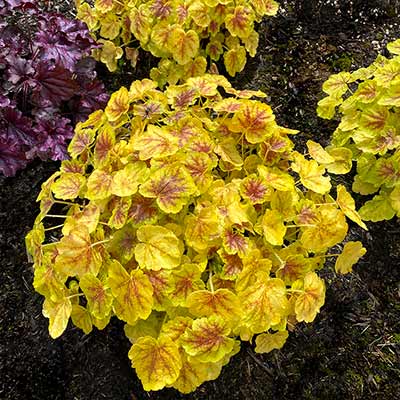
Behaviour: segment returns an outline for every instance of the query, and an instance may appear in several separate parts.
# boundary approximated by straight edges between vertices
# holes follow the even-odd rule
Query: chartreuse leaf
[[[100,39],[99,38],[98,42],[103,44],[100,54],[100,61],[104,63],[107,67],[110,72],[114,72],[117,68],[117,62],[123,55],[123,51],[120,47],[115,45],[112,41]]]
[[[244,68],[246,63],[246,49],[242,46],[238,46],[227,51],[224,55],[224,64],[227,71],[230,76],[235,76],[237,72],[241,72]]]
[[[185,352],[181,350],[182,369],[181,367],[180,373],[176,381],[171,384],[171,386],[183,393],[187,394],[193,391],[204,382],[209,379],[209,369],[215,364],[211,363],[206,363],[198,361],[197,359],[193,357],[187,356]]]
[[[58,338],[65,330],[67,326],[72,310],[72,305],[70,300],[68,297],[64,297],[55,302],[47,298],[46,298],[43,304],[43,315],[47,318],[49,318],[49,332],[50,336],[54,339]]]
[[[218,212],[216,207],[209,204],[203,204],[203,207],[197,207],[198,211],[196,215],[188,215],[185,220],[185,239],[188,245],[197,251],[200,252],[208,248],[219,238],[222,231],[222,227]]]
[[[360,208],[359,213],[360,216],[363,220],[375,222],[383,220],[389,220],[394,217],[396,213],[391,204],[390,200],[387,196],[383,195],[376,195],[373,199],[368,201]]]
[[[361,227],[366,230],[368,229],[364,222],[362,222],[361,218],[355,209],[355,202],[354,200],[343,185],[338,185],[337,190],[337,203],[346,216],[350,219],[355,222]]]
[[[52,256],[48,252],[44,254],[42,259],[40,263],[34,263],[34,276],[33,285],[36,291],[52,301],[56,302],[64,296],[64,291],[65,287],[64,285],[65,279],[61,275],[56,272],[52,263]]]
[[[392,54],[400,55],[400,39],[398,39],[392,42],[388,43],[387,48]]]
[[[176,268],[180,264],[183,251],[182,244],[173,232],[161,226],[151,225],[146,225],[139,228],[137,232],[137,236],[139,243],[135,247],[135,257],[141,267],[146,269],[155,270]]]
[[[329,173],[338,174],[344,174],[349,173],[352,167],[353,155],[352,150],[345,147],[336,147],[338,148],[327,146],[326,150],[334,159],[333,163],[323,164]]]
[[[300,293],[297,297],[295,303],[295,312],[297,321],[312,322],[315,318],[325,300],[325,285],[323,280],[314,272],[308,272],[303,280],[297,281],[291,287],[296,289],[300,286]]]
[[[169,337],[163,336],[157,339],[149,336],[145,336],[138,339],[132,346],[128,354],[134,368],[146,391],[161,389],[167,385],[171,385],[177,380],[182,366],[182,362],[178,347]]]
[[[255,341],[256,345],[255,351],[258,353],[266,353],[270,352],[275,349],[281,349],[285,343],[288,337],[288,331],[285,330],[280,332],[272,333],[264,333],[257,336]]]
[[[87,300],[88,304],[88,308],[91,314],[98,319],[102,319],[109,315],[111,311],[112,301],[113,303],[113,297],[110,289],[105,286],[99,279],[92,274],[85,274],[80,280],[79,285]]]
[[[323,91],[329,95],[338,96],[342,96],[348,89],[348,85],[352,80],[351,74],[348,72],[339,72],[341,73],[331,75],[329,79],[325,81],[322,87]]]
[[[361,242],[357,241],[358,242],[347,242],[344,246],[342,253],[337,257],[335,265],[335,272],[345,274],[352,271],[352,266],[357,263],[360,258],[366,253],[366,249],[363,247]]]
[[[191,328],[187,328],[181,339],[181,343],[186,353],[193,357],[197,360],[203,362],[219,362],[223,357],[231,352],[234,346],[235,340],[229,337],[230,329],[227,323],[219,316],[214,315],[209,317],[201,318],[194,320]]]
[[[256,272],[256,281],[250,286],[237,293],[243,309],[242,323],[250,329],[254,333],[258,333],[266,331],[273,325],[277,324],[281,319],[282,315],[285,315],[288,304],[286,286],[282,280],[275,278],[270,278],[266,272]]]
[[[125,324],[124,329],[125,334],[131,343],[134,344],[142,337],[151,336],[149,337],[157,338],[160,331],[161,325],[164,327],[162,323],[164,316],[162,313],[156,312],[154,310],[146,320],[141,319],[137,321],[134,325]]]
[[[227,289],[219,289],[214,292],[211,292],[207,290],[201,290],[191,293],[188,297],[186,306],[189,308],[190,313],[197,317],[217,315],[224,319],[224,321],[231,322],[238,321],[242,313],[240,302],[236,294]]]
[[[113,307],[115,314],[121,319],[132,325],[140,318],[145,319],[150,315],[153,304],[153,288],[147,276],[140,270],[134,270],[129,274],[118,261],[114,260],[108,264],[108,285],[111,289],[114,298]]]
[[[71,319],[74,325],[81,329],[82,329],[85,334],[89,334],[92,331],[93,327],[91,316],[87,309],[77,304],[73,304],[72,307],[71,315]]]

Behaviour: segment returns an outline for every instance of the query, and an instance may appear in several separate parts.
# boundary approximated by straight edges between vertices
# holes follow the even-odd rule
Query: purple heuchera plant
[[[24,0],[0,0],[0,15],[12,15],[18,18],[4,19],[0,24],[0,172],[6,176],[12,176],[34,158],[61,160],[67,158],[66,146],[68,141],[73,135],[73,126],[78,122],[87,118],[90,113],[105,106],[109,96],[105,91],[104,86],[96,77],[94,60],[88,56],[96,46],[85,25],[80,21],[67,19],[60,14],[48,13],[37,7],[36,2]],[[12,25],[5,21],[19,21],[18,15],[25,18],[29,10],[30,19],[35,21],[36,28],[34,33],[25,32],[22,26]]]

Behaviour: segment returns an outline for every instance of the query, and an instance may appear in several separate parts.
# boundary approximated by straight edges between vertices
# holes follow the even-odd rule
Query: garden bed
[[[328,265],[321,275],[327,283],[326,303],[313,324],[297,324],[282,350],[263,355],[255,353],[250,345],[244,344],[241,350],[223,370],[218,380],[204,384],[190,395],[183,395],[172,389],[145,393],[131,366],[127,355],[130,345],[123,332],[123,324],[114,318],[104,330],[85,335],[71,324],[61,338],[53,340],[48,336],[47,321],[41,314],[42,298],[32,287],[32,267],[27,261],[24,238],[32,226],[39,209],[35,201],[42,183],[60,166],[56,163],[43,163],[36,160],[14,178],[0,178],[0,398],[6,400],[32,399],[65,400],[218,399],[392,399],[400,395],[400,267],[400,225],[396,219],[369,225],[369,231],[365,232],[351,224],[351,240],[361,240],[368,251],[350,275],[336,276]],[[400,36],[400,17],[390,14],[357,18],[351,14],[329,20],[325,12],[300,14],[293,9],[263,23],[258,27],[261,36],[258,54],[232,83],[237,87],[265,90],[280,124],[301,130],[296,139],[300,149],[305,140],[311,139],[326,144],[336,124],[316,118],[316,102],[321,98],[321,84],[331,73],[368,65],[390,40]],[[118,79],[107,75],[104,80],[118,87]],[[64,2],[63,12],[68,13],[68,2]]]

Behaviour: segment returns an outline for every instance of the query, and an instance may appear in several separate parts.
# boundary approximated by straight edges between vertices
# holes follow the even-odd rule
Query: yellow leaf
[[[162,321],[164,317],[162,313],[154,312],[154,310],[146,320],[141,319],[137,321],[134,325],[124,324],[124,331],[126,336],[132,344],[136,343],[140,338],[147,336],[157,338],[162,324]]]
[[[193,323],[193,319],[189,317],[178,316],[174,318],[163,324],[161,329],[160,336],[163,335],[167,336],[173,341],[178,344],[182,335],[183,335],[187,328],[191,328]]]
[[[132,325],[140,318],[146,320],[152,311],[153,301],[153,289],[149,280],[141,270],[134,270],[129,274],[118,261],[114,260],[108,264],[108,284],[111,289],[113,296],[115,297],[113,305],[114,311],[118,318]]]
[[[43,304],[43,315],[47,318],[49,318],[49,330],[50,336],[54,339],[58,338],[65,330],[67,326],[72,310],[72,305],[70,299],[65,297],[56,302],[50,301],[52,300],[46,298]]]
[[[275,278],[270,279],[266,272],[257,272],[255,282],[250,286],[239,292],[238,295],[243,308],[243,314],[242,323],[254,333],[260,333],[269,329],[272,325],[276,325],[286,313],[288,305],[286,286],[282,280]]]
[[[108,198],[111,194],[111,189],[113,180],[111,175],[105,171],[99,170],[94,170],[89,177],[87,181],[87,192],[84,196],[90,200],[100,200]]]
[[[352,270],[353,265],[357,263],[362,256],[366,254],[366,249],[363,247],[361,242],[358,241],[354,242],[347,242],[344,246],[342,253],[337,257],[335,265],[335,270],[337,273],[346,274],[353,271]]]
[[[81,190],[86,181],[85,177],[78,173],[65,173],[60,176],[60,178],[54,182],[51,186],[51,188],[56,197],[63,200],[74,199],[79,196]]]
[[[194,320],[192,327],[187,329],[181,339],[181,343],[186,353],[193,357],[197,360],[203,362],[219,362],[223,357],[231,352],[234,346],[235,340],[228,337],[230,329],[225,321],[220,317],[215,315],[208,318],[201,318]]]
[[[346,216],[350,219],[356,223],[365,230],[369,230],[365,224],[361,219],[355,208],[355,202],[354,200],[343,185],[338,185],[337,190],[337,203]]]
[[[323,280],[314,272],[308,272],[304,278],[303,282],[303,286],[302,293],[296,298],[295,305],[295,312],[297,321],[312,322],[315,318],[321,307],[324,303],[325,299],[325,285]]]
[[[248,7],[243,6],[239,5],[241,6],[236,6],[232,13],[229,14],[225,20],[225,26],[228,30],[231,35],[235,37],[236,35],[240,38],[247,38],[253,30],[253,22],[254,16],[251,9]]]
[[[197,215],[188,215],[185,219],[185,239],[188,245],[197,251],[200,252],[211,246],[220,236],[222,232],[222,226],[216,206],[211,205],[204,205],[196,207]]]
[[[139,228],[137,232],[137,237],[140,243],[135,246],[135,256],[141,268],[153,270],[168,269],[176,268],[180,264],[183,251],[183,247],[182,243],[173,232],[161,226],[151,225],[146,225]]]
[[[286,229],[282,215],[278,211],[274,210],[266,210],[263,217],[261,222],[262,226],[264,239],[269,243],[275,246],[279,246],[283,244],[283,241],[286,233]]]
[[[199,38],[197,34],[194,30],[190,30],[186,32],[180,27],[176,27],[172,31],[169,37],[168,44],[169,49],[174,59],[178,64],[183,65],[187,63],[197,55],[199,47]]]
[[[293,170],[299,174],[301,182],[305,187],[317,193],[324,194],[329,192],[331,188],[331,185],[329,176],[322,176],[326,172],[324,167],[320,165],[314,160],[306,160],[301,154],[297,153],[294,156],[295,161],[292,165]]]
[[[134,368],[146,391],[155,390],[159,390],[167,385],[171,385],[177,380],[182,366],[182,362],[177,345],[172,340],[165,336],[158,339],[146,336],[138,339],[132,346],[128,355],[132,362]]]
[[[178,143],[178,139],[171,134],[171,131],[163,127],[159,127],[155,125],[148,125],[146,131],[135,137],[133,144],[133,148],[139,152],[139,157],[141,160],[145,160],[153,158],[162,158],[173,155],[179,150]]]
[[[187,302],[187,306],[190,312],[197,317],[217,315],[224,319],[224,321],[231,322],[237,322],[242,312],[240,302],[236,294],[227,289],[219,289],[214,292],[211,292],[207,290],[199,290],[192,293],[188,296]]]
[[[265,333],[261,334],[256,337],[256,344],[255,353],[266,353],[270,352],[275,349],[281,349],[285,343],[288,337],[288,331],[284,331],[278,332],[270,334],[271,333]]]
[[[78,225],[73,229],[56,244],[57,252],[57,256],[55,262],[55,270],[68,276],[81,276],[89,272],[97,275],[102,262],[102,258],[96,247],[92,246],[90,235],[86,226]]]
[[[188,296],[194,292],[200,290],[204,288],[204,283],[201,279],[201,275],[202,271],[198,268],[197,264],[191,264],[187,263],[189,264],[184,264],[180,267],[172,271],[170,275],[171,283],[171,288],[167,296],[171,299],[173,306],[178,306],[189,307],[188,302],[187,304]]]
[[[318,143],[308,140],[306,144],[308,149],[309,153],[314,160],[321,164],[326,164],[333,163],[335,160],[328,152],[324,150],[322,146]]]
[[[391,53],[396,55],[400,55],[400,39],[398,39],[392,42],[388,43],[387,48]]]
[[[327,146],[326,150],[334,159],[334,163],[324,164],[325,167],[329,173],[338,174],[345,174],[349,172],[352,168],[352,164],[353,154],[351,150],[347,148],[343,147],[336,147],[338,148]]]
[[[130,105],[130,101],[128,89],[122,86],[120,89],[112,94],[108,103],[105,109],[105,113],[109,121],[112,122],[116,121],[124,114],[128,112]]]
[[[300,228],[302,233],[300,240],[305,249],[314,252],[319,252],[326,251],[327,249],[344,240],[347,233],[348,228],[344,214],[334,206],[325,205],[318,210],[309,222],[304,221],[306,226]]]
[[[136,7],[131,9],[129,16],[130,22],[130,29],[134,36],[141,42],[141,46],[144,47],[148,43],[152,29],[152,18],[149,9],[146,7],[142,7],[136,8]]]
[[[112,179],[111,192],[113,194],[122,197],[131,196],[137,192],[138,186],[142,183],[148,178],[149,174],[149,170],[144,162],[136,162],[127,164],[123,169],[116,172]]]
[[[295,191],[295,183],[293,177],[288,173],[280,170],[276,168],[267,167],[263,165],[259,165],[257,168],[259,174],[263,179],[266,184],[279,191]]]

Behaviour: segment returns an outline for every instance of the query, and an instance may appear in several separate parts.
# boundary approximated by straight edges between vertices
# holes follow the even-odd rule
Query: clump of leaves
[[[71,158],[43,185],[39,198],[41,212],[26,239],[29,252],[34,258],[34,288],[45,297],[43,313],[49,320],[50,335],[55,339],[66,329],[69,319],[87,334],[95,327],[103,329],[113,315],[125,322],[125,333],[132,343],[129,357],[146,390],[158,390],[169,385],[185,393],[192,391],[203,382],[217,378],[221,369],[238,350],[241,341],[255,340],[257,352],[267,352],[282,346],[296,323],[313,321],[324,302],[326,284],[317,274],[327,257],[337,257],[336,270],[346,274],[365,252],[360,242],[348,242],[341,255],[327,252],[345,238],[348,228],[346,216],[364,227],[354,207],[354,202],[343,186],[338,187],[336,199],[329,195],[331,184],[323,166],[295,151],[290,136],[298,132],[277,125],[270,106],[251,97],[265,97],[263,92],[235,90],[224,77],[216,75],[189,78],[185,84],[168,86],[165,91],[157,90],[157,83],[148,79],[133,82],[129,90],[124,87],[113,93],[105,110],[96,111],[84,122],[78,124],[69,148]],[[62,218],[61,233],[49,236],[57,227],[48,224],[56,218]]]
[[[7,176],[12,176],[20,169],[25,167],[28,161],[36,157],[43,159],[62,160],[67,157],[67,140],[72,139],[74,123],[84,120],[92,111],[105,106],[108,97],[101,82],[96,79],[95,62],[89,55],[96,46],[85,25],[80,21],[71,21],[61,15],[45,12],[33,2],[24,0],[16,1],[0,2],[1,13],[3,17],[0,26],[0,172]],[[32,24],[36,26],[36,32],[32,32]]]
[[[352,73],[342,72],[331,76],[323,85],[323,90],[328,96],[319,101],[317,112],[320,117],[330,119],[334,117],[337,107],[341,115],[341,120],[332,137],[332,143],[326,150],[324,154],[325,160],[319,160],[331,173],[347,173],[351,168],[353,158],[356,162],[357,170],[352,187],[353,191],[365,195],[374,195],[372,199],[365,202],[360,211],[361,217],[365,220],[374,221],[387,220],[400,215],[400,39],[389,44],[387,49],[394,55],[391,59],[380,55],[375,62],[366,68],[362,68]],[[330,168],[331,156],[342,156],[343,162],[340,168]]]
[[[222,57],[227,72],[232,76],[243,70],[246,63],[247,52],[252,58],[256,52],[259,37],[254,28],[254,24],[261,21],[262,17],[276,15],[279,5],[273,0],[200,0],[191,1],[181,0],[126,0],[121,2],[106,0],[96,0],[92,8],[85,0],[78,7],[78,18],[86,22],[91,31],[96,32],[102,46],[97,55],[100,60],[105,63],[110,71],[116,71],[118,61],[123,55],[135,66],[139,47],[162,59],[157,67],[151,71],[151,77],[162,87],[167,82],[174,84],[187,78],[204,74],[207,69],[207,62],[217,62]]]

